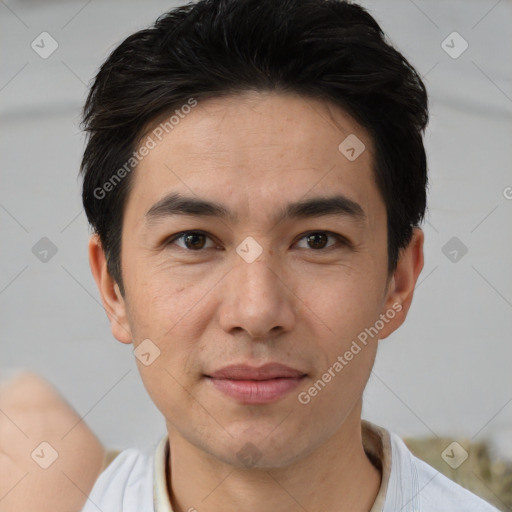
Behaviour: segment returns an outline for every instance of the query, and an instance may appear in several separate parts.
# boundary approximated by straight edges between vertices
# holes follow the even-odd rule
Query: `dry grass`
[[[507,466],[503,461],[491,461],[487,447],[484,443],[472,443],[465,439],[459,439],[455,440],[468,452],[469,456],[457,469],[453,469],[442,459],[441,454],[454,440],[447,438],[405,438],[404,441],[413,454],[427,463],[449,478],[495,506],[499,510],[508,512],[512,511],[512,466]]]

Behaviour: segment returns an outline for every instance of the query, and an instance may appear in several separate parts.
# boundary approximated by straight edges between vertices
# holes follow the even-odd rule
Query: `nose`
[[[279,270],[278,266],[269,261],[263,254],[257,260],[250,263],[241,260],[237,262],[225,281],[222,302],[220,309],[220,323],[225,332],[233,334],[239,331],[244,331],[252,338],[263,339],[274,336],[278,333],[292,330],[296,317],[296,298],[291,290],[292,286],[286,273]]]

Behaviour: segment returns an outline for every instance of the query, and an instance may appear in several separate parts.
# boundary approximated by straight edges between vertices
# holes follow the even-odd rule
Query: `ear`
[[[125,301],[120,292],[118,284],[114,281],[108,271],[106,257],[102,247],[100,239],[97,234],[93,234],[89,239],[88,250],[90,267],[101,296],[104,309],[110,322],[113,336],[120,342],[128,344],[132,343],[132,339],[130,327],[127,319],[126,306]]]
[[[388,284],[383,312],[389,319],[393,313],[392,318],[379,333],[379,339],[383,339],[387,337],[406,321],[405,320],[412,301],[415,287],[420,273],[423,268],[424,262],[423,248],[424,240],[424,232],[419,228],[414,228],[411,240],[407,247],[401,250],[399,256],[397,266]]]

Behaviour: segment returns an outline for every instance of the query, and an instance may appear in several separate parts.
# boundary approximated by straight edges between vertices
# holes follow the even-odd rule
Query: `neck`
[[[337,432],[323,444],[307,455],[284,467],[261,469],[240,469],[211,456],[203,450],[185,440],[177,431],[169,428],[170,452],[168,472],[171,502],[174,512],[227,512],[243,510],[247,512],[259,512],[270,503],[274,512],[292,512],[308,510],[321,510],[325,512],[370,512],[381,484],[381,472],[375,468],[366,455],[363,448],[360,416],[361,406],[355,408]]]

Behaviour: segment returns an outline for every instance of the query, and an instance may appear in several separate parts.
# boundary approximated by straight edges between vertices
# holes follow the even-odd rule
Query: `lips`
[[[298,378],[307,374],[291,367],[277,363],[269,363],[259,367],[252,367],[248,365],[231,365],[223,368],[208,375],[209,377],[219,379],[244,380],[252,380],[259,381],[280,378]]]
[[[306,376],[305,372],[277,363],[269,363],[260,367],[254,367],[242,364],[227,366],[206,376],[216,390],[242,404],[266,404],[275,402],[284,397],[299,385]]]

